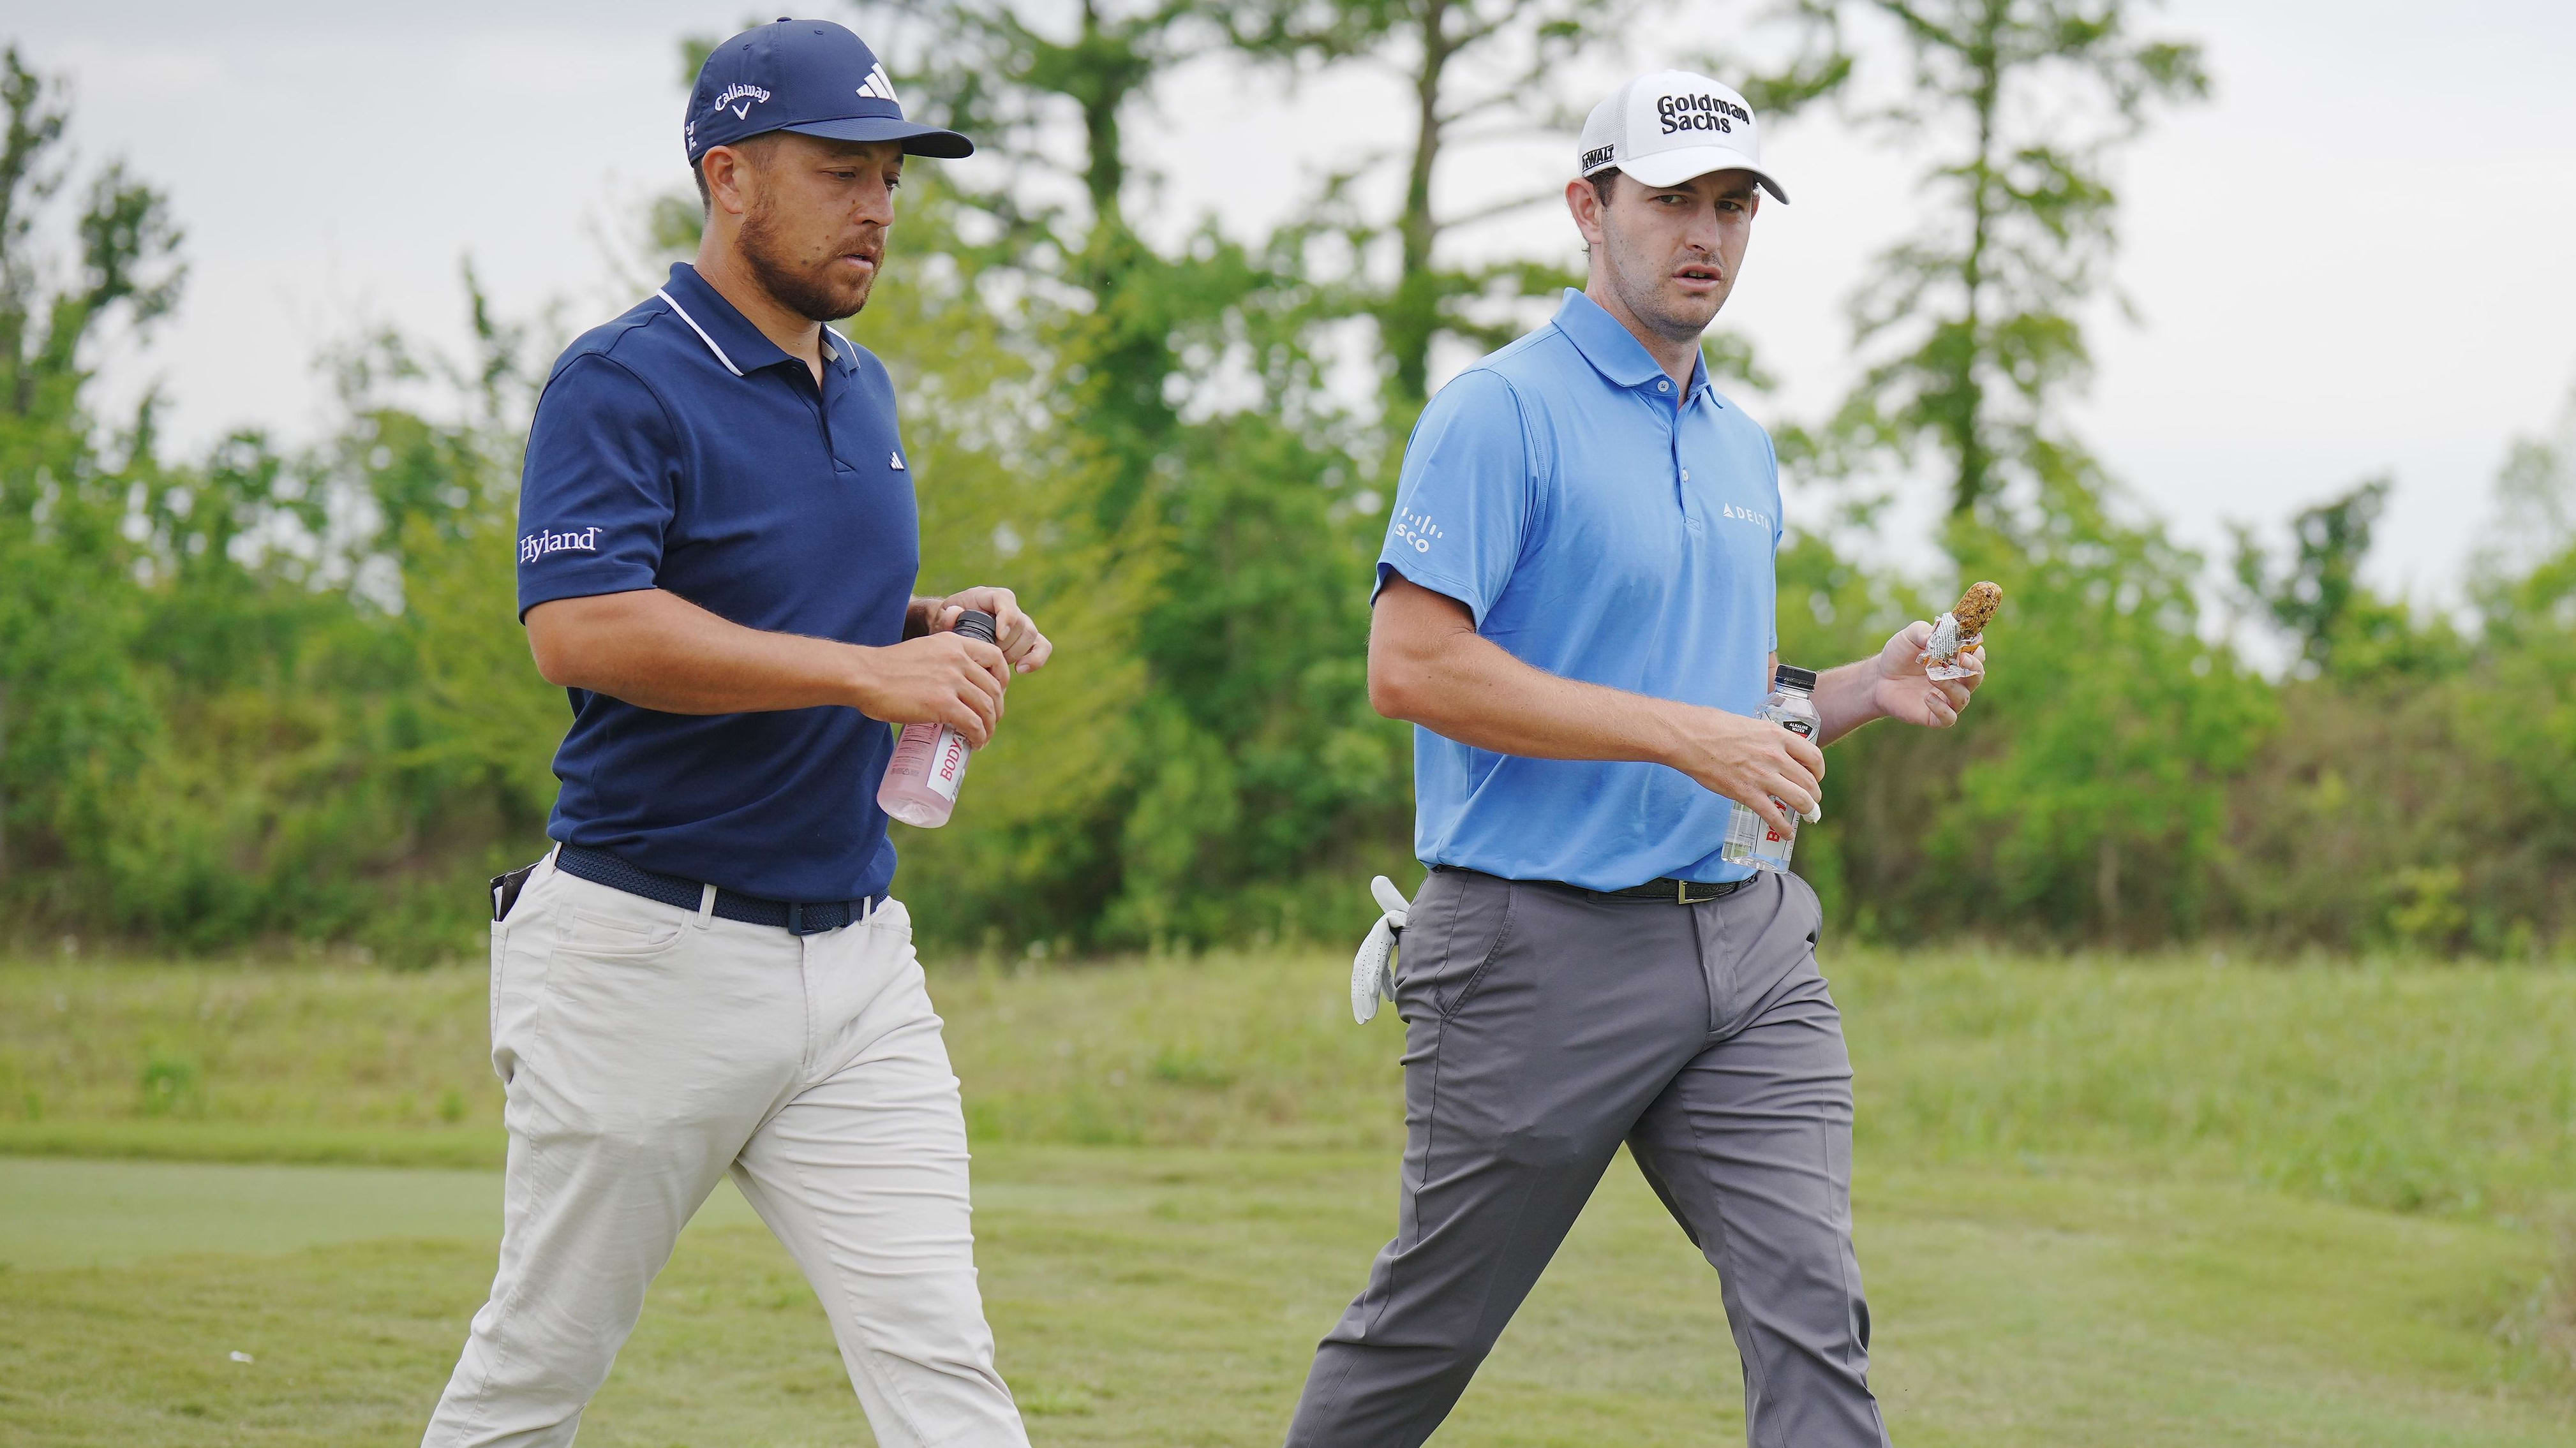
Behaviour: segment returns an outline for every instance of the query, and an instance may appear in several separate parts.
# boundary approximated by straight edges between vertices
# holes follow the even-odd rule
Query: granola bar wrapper
[[[1981,644],[1983,629],[1999,609],[2003,590],[1990,580],[1973,584],[1961,597],[1956,606],[1935,621],[1933,636],[1923,652],[1927,677],[1934,680],[1954,680],[1972,676],[1977,671],[1963,660],[1965,653]]]

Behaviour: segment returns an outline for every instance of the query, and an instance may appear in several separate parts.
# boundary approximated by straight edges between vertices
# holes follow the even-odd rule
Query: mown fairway
[[[2576,1444],[2575,1308],[2551,1228],[2570,1204],[2576,973],[2546,969],[2045,963],[1954,955],[1836,961],[1861,1077],[1860,1243],[1878,1327],[1875,1378],[1901,1444]],[[416,1165],[491,1161],[498,1091],[481,1062],[480,973],[43,963],[0,968],[0,1143],[55,1156],[1,1158],[0,1437],[11,1444],[412,1443],[490,1273],[496,1176]],[[1310,1351],[1393,1223],[1394,1028],[1337,1021],[1340,966],[1319,954],[938,977],[977,1131],[982,1264],[1006,1368],[1043,1444],[1218,1445],[1276,1442]],[[1740,1388],[1713,1281],[1624,1161],[1440,1442],[1446,1445],[1738,1443]],[[809,1290],[728,1189],[687,1237],[582,1439],[587,1444],[839,1444],[866,1439]],[[243,1165],[264,1158],[413,1167]]]

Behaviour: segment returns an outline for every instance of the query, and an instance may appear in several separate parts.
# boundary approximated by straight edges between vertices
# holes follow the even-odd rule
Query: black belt
[[[782,928],[797,936],[827,932],[864,920],[878,901],[872,897],[820,902],[787,902],[744,895],[720,888],[716,891],[712,913],[719,918],[760,926]],[[556,851],[556,867],[566,874],[664,904],[698,911],[702,906],[705,884],[642,869],[606,851],[564,843]]]
[[[1692,882],[1666,877],[1637,886],[1614,890],[1596,890],[1556,881],[1531,881],[1601,898],[1646,900],[1687,905],[1703,903],[1728,896],[1752,884],[1757,877],[1725,882]],[[1458,870],[1464,873],[1483,873],[1453,866],[1440,865],[1432,867],[1435,871]]]
[[[1604,898],[1650,900],[1664,903],[1691,904],[1703,903],[1730,895],[1752,884],[1752,878],[1723,882],[1695,882],[1663,877],[1642,885],[1616,890],[1587,892]]]

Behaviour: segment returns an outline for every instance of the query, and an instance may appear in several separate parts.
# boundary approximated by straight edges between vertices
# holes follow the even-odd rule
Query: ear
[[[755,168],[749,156],[733,146],[719,145],[709,149],[701,159],[713,210],[739,218],[750,210],[751,173]]]
[[[1598,194],[1589,181],[1579,177],[1568,182],[1565,191],[1565,198],[1569,211],[1588,250],[1603,245],[1606,239],[1602,203]]]

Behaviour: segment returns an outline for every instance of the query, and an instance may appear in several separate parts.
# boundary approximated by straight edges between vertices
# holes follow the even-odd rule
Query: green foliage
[[[2570,406],[2556,438],[2520,441],[2497,483],[2497,540],[2476,565],[2479,627],[2465,633],[2441,615],[2422,616],[2362,584],[2371,488],[2302,514],[2297,559],[2279,572],[2240,545],[2240,575],[2271,590],[2267,609],[2303,657],[2280,691],[2284,720],[2234,791],[2233,917],[2240,929],[2276,939],[2526,958],[2576,929],[2576,725],[2570,682],[2576,671],[2576,538],[2564,524],[2576,502],[2568,439],[2576,436],[2576,406]]]
[[[1844,747],[1833,790],[1841,820],[1821,861],[1853,923],[1871,935],[1959,929],[2141,941],[2191,935],[2213,923],[2226,896],[2233,784],[2264,742],[2276,712],[2270,688],[2202,634],[2198,596],[2201,561],[2129,505],[2063,420],[2091,365],[2077,312],[2098,291],[2117,236],[2110,159],[2142,130],[2149,105],[2198,98],[2208,86],[2194,46],[2132,36],[2123,0],[1796,1],[1776,13],[1797,39],[1796,56],[1753,89],[1783,108],[1833,96],[1866,123],[1930,146],[1923,227],[1882,255],[1850,304],[1863,377],[1821,429],[1789,429],[1783,455],[1813,473],[1846,479],[1884,462],[1915,466],[1929,447],[1949,481],[1947,550],[1963,579],[1993,578],[2006,588],[2004,619],[1989,635],[1994,673],[1962,727],[1942,737],[1870,735]],[[1784,567],[1784,597],[1809,588],[1831,563],[1812,557]],[[1907,61],[1901,86],[1876,79],[1888,54]],[[1954,592],[1945,579],[1915,616],[1930,617]],[[1845,636],[1843,658],[1868,642]]]
[[[2278,571],[2245,527],[2236,528],[2235,574],[2239,583],[2275,625],[2298,642],[2302,671],[2311,675],[2324,670],[2349,679],[2438,672],[2459,657],[2460,641],[2443,620],[2416,621],[2402,602],[2379,599],[2360,583],[2359,572],[2393,481],[2385,476],[2364,482],[2345,495],[2301,512],[2293,522],[2294,554]]]
[[[1022,681],[955,824],[897,837],[933,945],[1040,954],[1348,935],[1367,922],[1366,875],[1410,876],[1408,735],[1366,704],[1367,583],[1393,469],[1441,340],[1496,343],[1564,276],[1543,258],[1460,267],[1429,183],[1507,106],[1562,123],[1538,76],[1643,11],[1613,1],[1094,7],[1046,18],[1000,0],[940,0],[907,10],[937,43],[893,46],[915,107],[973,131],[1002,166],[983,190],[928,162],[912,169],[887,283],[850,327],[897,375],[924,523],[924,590],[1013,585],[1059,642],[1058,665]],[[2576,413],[2509,463],[2472,629],[2364,586],[2378,484],[2310,510],[2281,561],[2242,541],[2239,581],[2303,662],[2278,683],[2248,671],[2200,612],[2201,567],[2107,479],[2062,418],[2085,370],[2079,304],[2100,291],[2115,232],[2107,165],[2153,105],[2200,93],[2191,47],[2134,38],[2119,4],[1929,7],[1856,1],[1792,9],[1798,54],[1747,90],[1777,107],[1831,98],[1931,143],[1930,213],[1855,303],[1863,383],[1822,425],[1778,429],[1810,519],[1780,557],[1783,654],[1821,666],[1861,656],[1980,576],[2007,587],[1992,681],[1960,730],[1871,729],[1835,749],[1827,820],[1804,833],[1799,861],[1842,926],[1873,940],[1952,932],[2144,944],[2214,931],[2280,943],[2530,956],[2576,925]],[[19,934],[116,931],[207,949],[261,935],[349,941],[407,963],[475,951],[483,875],[539,850],[563,705],[528,666],[507,564],[533,339],[489,311],[469,270],[472,355],[444,360],[376,335],[336,352],[340,420],[307,446],[246,429],[194,458],[165,457],[151,404],[102,420],[83,401],[102,326],[144,328],[174,305],[182,271],[167,205],[113,164],[69,176],[56,94],[13,56],[0,79],[0,767],[0,903]],[[1267,237],[1131,225],[1148,190],[1125,138],[1173,67],[1225,51],[1292,76],[1390,57],[1424,102],[1397,163],[1406,194],[1374,215],[1348,172]],[[1932,455],[1948,485],[1951,576],[1929,581],[1862,564],[1887,503],[1855,481]],[[639,218],[655,251],[693,249],[700,213],[684,193]],[[1354,337],[1374,338],[1373,389],[1338,374]],[[1718,336],[1711,369],[1760,381],[1749,349]],[[2047,132],[2022,132],[2037,94],[2062,102]]]
[[[2196,557],[2165,542],[2160,527],[2119,524],[2087,509],[2067,505],[2036,538],[1957,546],[1968,574],[2005,579],[2012,618],[2009,664],[1998,669],[1977,732],[2008,718],[2000,740],[1982,750],[1974,733],[1962,743],[1976,755],[1959,776],[1960,795],[1928,841],[1936,872],[1959,906],[1959,918],[1998,931],[2038,929],[2110,939],[2148,940],[2195,934],[2204,925],[2211,866],[2223,858],[2229,786],[2272,720],[2270,690],[2197,632]]]
[[[932,929],[1007,941],[1063,939],[1079,948],[1334,930],[1360,909],[1346,886],[1351,869],[1399,863],[1406,763],[1400,730],[1367,711],[1363,673],[1366,571],[1381,505],[1364,492],[1368,430],[1329,398],[1314,347],[1337,303],[1305,275],[1306,233],[1292,229],[1255,248],[1204,225],[1175,247],[1160,249],[1126,224],[1123,119],[1167,64],[1213,41],[1199,17],[1179,6],[1121,15],[1086,8],[1068,36],[1043,33],[1009,8],[960,5],[937,10],[942,64],[920,79],[931,106],[1011,163],[1006,183],[972,193],[942,182],[898,230],[927,275],[852,324],[913,394],[956,401],[948,416],[915,414],[935,445],[916,473],[925,498],[925,588],[1008,581],[1060,638],[1060,665],[1015,687],[1011,724],[978,768],[975,803],[938,836],[903,834],[909,880],[949,902]],[[1067,108],[1080,118],[1081,154],[1060,166],[1040,142],[1044,117]]]
[[[50,255],[40,221],[67,179],[57,168],[65,120],[51,88],[11,52],[0,65],[8,142],[0,157],[0,410],[0,900],[39,919],[205,944],[268,932],[363,939],[410,959],[455,949],[471,916],[436,899],[489,857],[497,825],[526,831],[551,788],[527,742],[555,726],[519,658],[498,669],[501,638],[517,653],[506,570],[510,501],[514,339],[475,304],[485,355],[445,380],[474,407],[449,422],[416,415],[388,399],[423,370],[386,341],[343,358],[345,425],[315,449],[286,455],[257,432],[238,433],[192,464],[159,457],[150,400],[108,436],[82,403],[94,340],[107,324],[144,328],[174,305],[182,270],[165,202],[112,164],[97,171],[68,220],[76,257]]]

